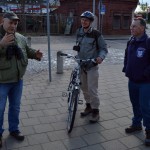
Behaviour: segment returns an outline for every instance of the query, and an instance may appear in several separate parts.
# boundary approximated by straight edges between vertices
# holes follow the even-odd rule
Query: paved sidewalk
[[[71,149],[79,150],[145,150],[149,149],[143,145],[144,137],[144,132],[145,131],[130,135],[124,133],[124,128],[130,125],[132,116],[132,109],[129,100],[127,86],[127,79],[121,71],[122,69],[122,64],[115,64],[103,63],[100,67],[99,71],[100,73],[99,86],[100,104],[100,121],[95,124],[89,124],[88,118],[80,118],[80,112],[84,107],[84,103],[83,105],[79,105],[76,117],[74,128],[71,134],[68,135],[66,130],[67,108],[67,98],[62,96],[62,92],[65,92],[67,88],[71,71],[70,69],[65,69],[63,74],[57,74],[55,69],[52,70],[52,80],[49,84],[48,72],[46,70],[29,77],[30,76],[25,76],[21,110],[20,117],[20,129],[26,137],[23,142],[17,142],[9,136],[7,130],[8,126],[7,119],[7,108],[6,110],[5,121],[4,126],[6,130],[4,133],[4,139],[3,150],[73,150]],[[61,47],[65,48],[67,47],[63,42],[62,46],[56,43],[56,45],[52,45],[52,47]],[[33,43],[33,47],[37,47],[37,45]],[[73,38],[72,43],[68,46],[71,46],[74,41]],[[82,93],[80,98],[83,99]]]

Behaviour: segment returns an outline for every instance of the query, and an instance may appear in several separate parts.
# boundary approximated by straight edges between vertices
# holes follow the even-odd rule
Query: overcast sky
[[[150,0],[139,0],[141,4],[142,3],[146,3],[147,2],[149,6],[150,4]]]

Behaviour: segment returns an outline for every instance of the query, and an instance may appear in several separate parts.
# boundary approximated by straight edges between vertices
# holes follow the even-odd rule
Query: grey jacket
[[[107,47],[107,45],[105,41],[99,31],[92,28],[90,28],[90,30],[86,33],[84,33],[83,28],[79,28],[77,31],[77,43],[80,47],[80,51],[78,53],[79,58],[82,59],[90,59],[100,57],[104,60],[108,52]]]

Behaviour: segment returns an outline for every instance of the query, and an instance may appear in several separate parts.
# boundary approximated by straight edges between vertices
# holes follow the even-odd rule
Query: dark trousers
[[[135,126],[141,126],[141,122],[143,118],[143,124],[146,128],[146,130],[150,130],[150,83],[136,83],[129,80],[128,86],[129,90],[129,94],[131,103],[132,104],[134,117],[132,119],[132,125]]]

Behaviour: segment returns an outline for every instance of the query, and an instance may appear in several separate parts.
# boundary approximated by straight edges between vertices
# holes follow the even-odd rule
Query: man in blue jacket
[[[125,129],[126,134],[127,133],[132,133],[136,131],[141,131],[142,129],[142,125],[141,121],[143,120],[143,124],[145,127],[146,136],[145,143],[146,146],[150,146],[150,39],[146,33],[145,31],[146,27],[146,23],[144,19],[142,18],[135,18],[132,22],[130,29],[131,29],[131,33],[132,37],[131,38],[128,42],[127,47],[125,53],[124,65],[123,72],[125,72],[125,74],[129,79],[128,85],[129,91],[129,95],[130,99],[133,109],[133,115],[132,122],[131,126]]]

